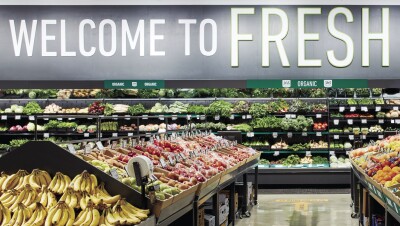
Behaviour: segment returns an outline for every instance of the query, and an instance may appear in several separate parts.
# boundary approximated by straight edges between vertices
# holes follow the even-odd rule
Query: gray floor
[[[270,194],[259,194],[259,205],[254,207],[251,212],[252,217],[240,220],[237,225],[240,226],[309,226],[358,226],[358,220],[355,220],[350,217],[352,211],[350,207],[351,200],[349,194],[316,194],[312,195],[308,194],[286,194],[282,195]]]

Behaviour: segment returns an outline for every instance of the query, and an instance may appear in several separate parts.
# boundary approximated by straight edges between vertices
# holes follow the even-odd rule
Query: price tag
[[[368,107],[364,106],[362,106],[361,109],[361,111],[368,112]]]
[[[400,124],[400,119],[395,119],[395,123],[398,124]]]
[[[67,147],[70,153],[75,154],[76,154],[76,152],[75,148],[73,144],[67,144]]]
[[[273,138],[277,138],[278,137],[278,133],[277,132],[273,132],[272,136],[273,134]]]
[[[349,140],[354,140],[354,135],[349,135]]]
[[[220,116],[218,115],[217,115],[213,118],[217,121],[220,120]]]
[[[91,135],[88,133],[84,133],[84,137],[89,137]]]
[[[150,137],[151,135],[151,133],[146,133],[145,135],[146,137]]]
[[[49,133],[44,133],[43,136],[45,138],[49,138]]]
[[[119,176],[115,168],[111,168],[110,171],[110,175],[115,179],[119,180]]]
[[[339,108],[339,112],[344,112],[345,108],[344,106],[340,106]]]
[[[64,119],[60,118],[57,118],[58,121],[62,121]]]
[[[361,119],[361,123],[363,124],[367,124],[367,119]]]
[[[322,115],[320,114],[316,114],[316,118],[322,118]]]
[[[247,115],[246,118],[248,119],[252,119],[252,116],[251,115]]]
[[[96,143],[97,148],[101,151],[105,149],[104,148],[103,144],[99,141],[97,142]]]
[[[191,119],[191,115],[187,115],[187,120],[190,120]]]
[[[320,137],[321,135],[322,137],[322,132],[316,132],[316,136]]]
[[[145,120],[149,119],[148,118],[148,115],[142,115],[142,119]]]
[[[353,123],[353,119],[348,119],[347,121],[349,125],[352,125]]]
[[[172,119],[171,117],[172,120],[177,120],[178,116],[176,115],[172,115]]]
[[[291,117],[293,119],[297,118],[296,117],[296,114],[292,114]]]
[[[376,113],[377,112],[381,111],[381,106],[376,106],[375,109]]]
[[[351,106],[350,108],[350,112],[352,112],[356,111],[356,107],[355,106]]]
[[[346,155],[349,155],[350,151],[346,151]]]
[[[293,137],[293,133],[292,132],[288,132],[287,134],[288,138],[292,138]]]
[[[86,154],[90,154],[92,152],[92,148],[91,148],[90,144],[86,144],[85,146],[84,153]]]
[[[384,135],[380,134],[382,135],[378,135],[378,139],[383,139],[384,137]]]
[[[170,156],[168,156],[168,159],[171,165],[175,165],[173,164],[175,163],[172,157]]]
[[[133,136],[133,133],[128,133],[127,136],[131,136],[129,137]]]
[[[242,115],[242,118],[243,120],[246,119],[246,115]],[[233,118],[234,120],[234,117]]]
[[[384,119],[379,119],[378,122],[379,124],[383,124],[384,123]]]
[[[111,148],[111,149],[115,149],[117,147],[117,143],[119,142],[115,141],[112,141]]]
[[[366,139],[366,135],[361,135],[361,139],[365,140]]]
[[[20,120],[21,119],[21,115],[15,115],[15,120]]]
[[[1,120],[7,120],[7,115],[2,115],[1,118]]]
[[[88,120],[92,120],[94,118],[88,118]],[[44,119],[47,120],[49,119]]]
[[[200,120],[205,120],[206,119],[205,115],[201,115],[200,118]]]
[[[291,114],[285,114],[285,118],[291,119],[289,118],[291,118]]]
[[[29,116],[29,120],[32,121],[36,120],[35,119],[35,117],[33,116]]]
[[[246,136],[249,137],[254,137],[254,132],[247,132]]]
[[[113,119],[114,120],[118,120],[118,115],[112,115]]]
[[[121,144],[121,148],[125,148],[127,145],[127,140],[122,140]]]
[[[75,118],[68,118],[69,121],[75,120]]]
[[[43,118],[43,120],[48,121],[50,119],[48,118]]]
[[[395,106],[394,105],[393,110],[398,111],[399,109],[399,107],[398,106]]]
[[[112,133],[112,137],[118,137],[118,133]]]
[[[302,136],[307,136],[309,134],[306,132],[302,132]]]
[[[335,155],[335,152],[333,151],[329,151],[330,156],[331,155]]]
[[[274,151],[274,156],[278,156],[280,154],[279,151]]]
[[[395,122],[395,120],[393,119],[391,119],[391,123],[394,124]]]
[[[311,156],[311,151],[306,151],[306,156]]]
[[[125,119],[124,117],[125,120],[130,120],[130,118],[131,120],[130,115],[125,115]]]
[[[163,169],[164,168],[167,166],[167,165],[163,158],[160,158],[160,163]]]
[[[334,135],[334,139],[337,140],[339,139],[339,135]]]
[[[334,124],[335,125],[339,125],[339,119],[335,119],[333,120]]]
[[[159,120],[164,120],[164,115],[159,115]]]

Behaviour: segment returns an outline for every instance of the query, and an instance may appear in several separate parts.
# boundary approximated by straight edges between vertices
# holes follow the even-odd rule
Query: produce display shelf
[[[271,135],[275,134],[280,135],[287,135],[288,133],[292,133],[292,135],[300,135],[304,134],[311,135],[317,135],[317,133],[321,133],[321,135],[326,135],[330,134],[326,131],[316,131],[299,132],[294,132],[286,131],[282,132],[280,131],[274,132],[266,131],[264,132],[250,132],[255,134],[253,135]],[[242,132],[242,135],[246,135],[249,133],[247,132]]]
[[[281,150],[274,150],[272,149],[268,151],[262,151],[262,153],[271,154],[275,154],[275,152],[279,152],[281,154],[294,154],[299,153],[304,154],[308,152],[311,152],[311,154],[322,154],[327,153],[329,152],[328,148],[327,150],[315,150],[313,151],[312,149],[306,150],[292,151],[294,150],[285,150],[279,149]]]

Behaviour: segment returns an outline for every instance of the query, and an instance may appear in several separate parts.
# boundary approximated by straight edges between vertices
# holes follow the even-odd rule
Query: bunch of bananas
[[[45,222],[47,214],[47,209],[40,203],[35,203],[35,208],[32,215],[29,220],[22,225],[23,226],[39,225],[43,225]]]
[[[11,213],[9,209],[7,208],[0,202],[0,225],[6,225],[11,219]]]
[[[65,192],[61,197],[59,201],[63,201],[69,206],[72,208],[79,208],[78,201],[80,198],[80,194],[78,192],[74,191],[72,187],[67,187],[66,191]]]
[[[21,203],[25,205],[27,207],[36,202],[36,200],[38,196],[38,194],[36,190],[32,188],[30,184],[26,184],[22,190],[21,190],[13,204],[9,207],[10,211],[12,212],[16,212],[19,208],[19,204]]]
[[[19,192],[17,190],[13,189],[7,191],[0,196],[0,201],[6,208],[10,208],[16,201],[19,195]]]
[[[95,207],[93,203],[90,200],[87,206],[84,210],[79,213],[74,223],[73,224],[74,226],[89,225],[99,225],[100,221],[100,213]]]
[[[10,190],[15,188],[19,189],[22,185],[24,181],[24,177],[30,174],[25,170],[20,170],[16,173],[6,177],[4,180],[0,181],[1,186],[1,190],[4,191]]]
[[[45,226],[50,226],[54,225],[65,226],[65,225],[72,226],[75,220],[75,213],[73,208],[69,206],[63,201],[59,201],[57,205],[48,210],[48,214],[45,221]]]
[[[87,172],[88,171],[83,171],[83,172],[75,177],[72,181],[72,185],[75,191],[86,192],[89,194],[93,194],[95,190],[95,189],[98,185],[98,182],[96,176]]]
[[[13,215],[11,219],[7,225],[24,225],[30,219],[32,215],[32,211],[23,204],[21,203],[19,203],[16,210]]]
[[[34,169],[30,175],[28,177],[29,183],[33,188],[38,189],[42,188],[44,186],[49,186],[52,180],[51,179],[50,175],[45,171],[37,169]]]
[[[57,172],[54,177],[51,181],[49,185],[48,189],[54,193],[59,195],[63,194],[67,187],[70,185],[71,181],[70,177],[59,172]]]
[[[113,208],[109,208],[105,209],[103,213],[104,215],[104,223],[106,225],[128,225],[137,224],[141,222],[143,220],[147,219],[147,217],[148,211],[139,209],[131,205],[123,199],[122,199],[117,202],[117,203]],[[103,222],[100,222],[101,225]]]
[[[49,191],[47,187],[44,186],[42,190],[38,195],[38,199],[41,204],[48,209],[49,209],[57,204],[57,200],[55,195],[50,191]]]

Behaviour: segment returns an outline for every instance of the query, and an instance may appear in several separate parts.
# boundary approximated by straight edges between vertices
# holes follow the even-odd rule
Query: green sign
[[[162,80],[106,80],[104,83],[104,88],[109,89],[161,89],[165,87],[165,82]]]
[[[364,79],[342,79],[328,80],[318,79],[314,80],[307,79],[303,80],[247,80],[247,88],[368,88],[368,80]]]

